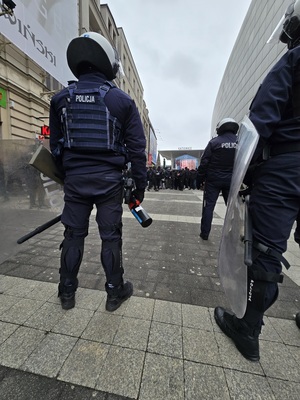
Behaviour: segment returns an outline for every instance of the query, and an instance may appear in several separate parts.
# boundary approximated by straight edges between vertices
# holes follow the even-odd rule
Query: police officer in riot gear
[[[252,162],[252,185],[249,208],[253,226],[252,232],[253,236],[252,265],[248,270],[248,294],[246,311],[243,318],[238,318],[230,312],[221,307],[215,308],[215,317],[216,321],[224,333],[232,339],[238,349],[244,357],[252,361],[260,360],[259,347],[259,339],[265,311],[275,302],[278,296],[278,283],[282,281],[282,263],[288,267],[282,255],[287,250],[287,242],[300,208],[300,53],[300,0],[296,0],[288,8],[279,32],[279,40],[287,44],[288,50],[271,69],[262,83],[250,107],[250,119],[259,133],[259,141]]]
[[[124,190],[122,172],[127,162],[131,162],[131,171],[137,188],[132,192],[136,200],[143,201],[146,184],[146,160],[145,151],[146,141],[140,117],[134,101],[112,83],[120,67],[118,53],[102,35],[94,32],[88,32],[70,42],[67,51],[67,59],[69,67],[78,80],[72,83],[52,98],[50,108],[50,146],[57,163],[62,166],[65,175],[64,184],[64,207],[61,220],[65,227],[64,239],[61,245],[61,258],[59,292],[62,308],[67,309],[73,308],[75,304],[75,294],[78,284],[77,278],[84,251],[84,239],[88,235],[89,219],[94,204],[97,208],[96,219],[102,243],[101,260],[106,276],[105,288],[107,293],[106,310],[114,311],[133,294],[133,284],[123,281],[122,244],[122,206]]]
[[[220,192],[222,193],[225,203],[227,202],[232,174],[237,138],[236,134],[239,128],[238,122],[231,118],[223,118],[217,125],[216,130],[217,136],[210,140],[202,155],[200,164],[198,168],[198,179],[201,185],[205,182],[203,201],[202,215],[200,227],[200,236],[203,240],[207,240],[210,234],[214,208]]]

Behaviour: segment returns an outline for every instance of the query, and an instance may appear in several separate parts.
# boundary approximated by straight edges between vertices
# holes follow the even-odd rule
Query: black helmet
[[[216,133],[219,135],[225,132],[226,131],[231,131],[236,134],[239,128],[239,124],[232,118],[224,118],[217,124],[216,129]]]
[[[282,21],[282,29],[280,33],[279,40],[284,43],[286,43],[289,49],[296,47],[300,42],[300,1],[296,0],[288,6]]]
[[[78,78],[82,67],[88,65],[92,67],[106,76],[109,81],[115,79],[120,67],[119,57],[116,49],[114,49],[106,38],[98,33],[94,32],[87,32],[71,41],[67,49],[67,62],[73,74]]]

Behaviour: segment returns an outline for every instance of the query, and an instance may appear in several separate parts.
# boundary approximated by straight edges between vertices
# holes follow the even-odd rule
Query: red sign
[[[49,126],[45,125],[41,127],[41,135],[45,137],[45,138],[49,138],[50,136],[50,131]]]

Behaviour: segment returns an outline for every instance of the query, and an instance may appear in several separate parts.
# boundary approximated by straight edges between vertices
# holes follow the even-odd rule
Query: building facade
[[[212,117],[211,132],[212,137],[215,132],[215,128],[217,124],[222,118],[231,117],[240,122],[246,114],[248,114],[250,104],[258,89],[260,84],[272,66],[282,55],[286,51],[286,47],[283,43],[267,44],[267,42],[284,13],[291,0],[252,0],[227,64],[219,89],[216,99]]]
[[[44,69],[11,41],[7,37],[3,23],[0,34],[0,139],[33,139],[40,137],[43,127],[48,125],[50,99],[54,93],[66,86],[67,82],[60,82]],[[144,98],[144,90],[128,44],[123,29],[117,26],[107,4],[100,4],[100,0],[79,0],[72,3],[78,6],[77,14],[78,18],[76,32],[74,37],[88,31],[92,31],[100,33],[107,38],[114,47],[118,50],[125,74],[121,79],[116,79],[115,84],[132,97],[137,105],[143,124],[148,148],[151,123],[149,117],[149,113]],[[6,25],[9,20],[11,25],[18,25],[21,33],[21,22],[14,16],[6,15],[0,17],[0,20],[5,18]],[[29,28],[22,27],[23,36],[34,38],[34,31],[29,32]],[[46,10],[36,10],[38,18]],[[61,1],[61,5],[69,6],[69,2]],[[22,6],[26,4],[26,0],[22,0]],[[18,4],[14,12],[17,13]],[[61,10],[63,14],[68,10]]]

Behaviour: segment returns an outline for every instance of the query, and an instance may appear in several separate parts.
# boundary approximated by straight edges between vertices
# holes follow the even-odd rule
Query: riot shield
[[[0,149],[0,220],[1,218],[0,231],[1,238],[0,245],[0,263],[18,251],[17,241],[19,237],[34,229],[38,226],[52,219],[62,212],[63,204],[63,187],[38,171],[32,166],[28,164],[40,143],[37,139],[2,139]],[[43,144],[47,146],[46,138]]]
[[[218,271],[222,286],[229,301],[232,310],[238,318],[242,318],[245,313],[247,302],[247,266],[245,265],[244,232],[245,204],[239,194],[245,174],[247,170],[255,150],[259,137],[258,133],[249,118],[246,115],[240,125],[238,136],[238,146],[236,152],[233,172],[226,213],[223,227],[218,259]]]

